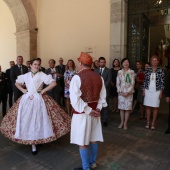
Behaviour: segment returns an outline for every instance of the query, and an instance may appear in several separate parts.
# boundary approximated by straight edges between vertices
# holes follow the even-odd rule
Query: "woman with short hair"
[[[145,128],[148,129],[151,127],[152,130],[155,130],[155,123],[157,116],[160,103],[160,99],[162,98],[162,94],[164,87],[164,71],[160,68],[158,67],[159,61],[159,60],[158,56],[155,56],[155,55],[151,57],[150,61],[151,67],[147,67],[149,68],[145,71],[145,77],[143,85],[144,104],[146,106],[147,122]],[[153,108],[153,119],[151,125],[150,122],[151,108]]]
[[[134,91],[135,78],[135,74],[133,70],[131,70],[129,66],[130,66],[130,62],[128,58],[124,58],[121,62],[122,67],[123,69],[119,71],[118,72],[117,79],[117,83],[118,101],[118,109],[120,109],[120,113],[121,121],[120,126],[119,124],[118,128],[124,128],[125,131],[126,129],[127,131],[128,127],[127,125],[130,113],[130,110],[132,110],[133,95]]]

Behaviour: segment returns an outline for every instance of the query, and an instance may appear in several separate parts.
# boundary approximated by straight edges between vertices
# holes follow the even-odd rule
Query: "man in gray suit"
[[[107,125],[108,117],[109,107],[108,109],[109,105],[109,101],[110,89],[109,91],[110,87],[111,78],[112,74],[111,76],[111,71],[110,69],[106,67],[106,61],[104,57],[100,57],[99,59],[99,63],[100,67],[94,70],[97,73],[103,78],[106,90],[106,100],[108,105],[107,107],[103,107],[102,109],[103,117],[103,126],[106,127]]]
[[[56,61],[54,59],[50,59],[49,62],[49,68],[44,72],[48,75],[50,75],[50,73],[55,81],[56,79],[57,86],[56,86],[51,90],[46,93],[53,98],[59,105],[60,103],[60,95],[61,87],[59,83],[59,79],[60,79],[59,75],[59,71],[58,70],[56,66],[55,68]]]

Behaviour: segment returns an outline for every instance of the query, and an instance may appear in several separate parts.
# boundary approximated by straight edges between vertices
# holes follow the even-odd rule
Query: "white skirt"
[[[155,107],[159,107],[160,103],[160,98],[159,100],[160,92],[161,91],[156,91],[155,89],[155,92],[145,89],[144,106],[145,105],[146,106]]]
[[[74,144],[81,145],[79,146],[89,145],[90,142],[98,141],[103,142],[102,128],[101,125],[101,118],[99,117],[96,118],[92,117],[91,116],[84,113],[85,114],[73,114],[71,126],[71,143]]]
[[[156,80],[155,74],[154,72],[153,77],[153,81],[151,76],[150,81],[149,90],[145,89],[145,92],[144,103],[142,103],[146,106],[154,107],[158,108],[160,104],[160,100],[159,95],[160,97],[160,91],[156,91],[156,85],[155,78]]]

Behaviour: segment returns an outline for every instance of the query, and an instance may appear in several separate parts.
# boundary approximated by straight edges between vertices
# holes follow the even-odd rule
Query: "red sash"
[[[99,103],[95,102],[91,102],[93,103],[88,103],[88,106],[92,108],[92,110],[96,110],[97,104]],[[73,114],[84,114],[85,112],[80,113],[74,110],[74,107],[73,110]]]

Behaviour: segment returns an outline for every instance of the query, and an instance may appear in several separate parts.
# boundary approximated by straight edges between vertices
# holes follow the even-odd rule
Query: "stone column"
[[[111,6],[110,4],[111,10],[111,16],[110,20],[111,24],[110,29],[111,33],[110,44],[110,63],[112,64],[113,59],[116,58],[120,59],[127,57],[127,0],[111,0]]]
[[[22,57],[23,55],[24,60],[29,60],[37,57],[37,32],[35,31],[26,30],[24,31],[17,32],[15,33],[16,37],[17,51],[17,56],[21,55]]]

